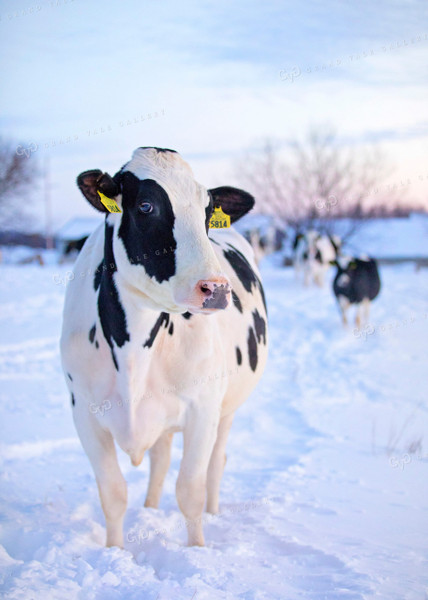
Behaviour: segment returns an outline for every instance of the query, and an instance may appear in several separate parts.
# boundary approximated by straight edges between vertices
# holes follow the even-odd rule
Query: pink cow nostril
[[[206,283],[205,282],[200,285],[200,289],[203,294],[207,297],[210,297],[213,293],[214,290],[216,286],[216,284],[212,284]]]
[[[198,300],[200,304],[201,308],[210,309],[223,309],[227,307],[229,303],[231,288],[229,281],[224,277],[219,276],[210,280],[200,280],[196,286],[196,291],[199,297]]]

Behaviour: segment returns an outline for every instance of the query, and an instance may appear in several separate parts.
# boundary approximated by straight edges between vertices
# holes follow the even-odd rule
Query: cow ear
[[[220,207],[231,219],[231,223],[235,222],[246,214],[253,208],[255,201],[252,195],[240,189],[228,186],[224,186],[209,190],[213,200],[214,207]]]
[[[108,212],[107,208],[102,204],[98,192],[102,193],[109,198],[115,198],[120,192],[119,187],[112,177],[108,174],[97,169],[83,172],[77,178],[77,184],[82,193],[95,209],[101,212]]]

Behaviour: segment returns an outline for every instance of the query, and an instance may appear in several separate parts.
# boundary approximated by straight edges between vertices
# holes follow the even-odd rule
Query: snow
[[[62,307],[68,269],[51,264],[45,267],[0,265],[0,403],[2,482],[0,497],[0,564],[2,595],[6,600],[38,599],[55,600],[211,600],[340,599],[421,600],[428,595],[427,505],[428,431],[427,397],[428,271],[407,265],[382,267],[383,292],[373,304],[369,327],[343,330],[329,285],[325,289],[305,288],[296,282],[292,270],[277,268],[273,257],[261,264],[269,306],[271,349],[266,373],[255,392],[237,412],[228,445],[228,459],[222,486],[220,515],[205,518],[206,548],[186,548],[184,523],[175,501],[175,486],[181,454],[181,436],[175,436],[172,461],[159,511],[142,508],[148,480],[148,458],[136,470],[122,452],[119,460],[129,486],[129,502],[125,525],[125,550],[103,547],[105,528],[93,474],[73,427],[70,402],[61,373],[58,346]]]

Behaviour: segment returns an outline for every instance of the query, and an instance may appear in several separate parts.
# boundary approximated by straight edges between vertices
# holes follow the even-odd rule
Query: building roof
[[[59,239],[65,241],[77,240],[89,235],[103,222],[103,218],[100,214],[100,217],[75,217],[66,222],[55,234],[56,239]]]

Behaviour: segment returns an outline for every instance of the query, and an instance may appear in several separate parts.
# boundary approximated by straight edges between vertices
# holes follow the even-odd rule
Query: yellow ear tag
[[[101,203],[105,206],[110,213],[120,213],[122,212],[120,208],[114,199],[109,198],[99,191],[98,190],[98,194],[100,197]]]
[[[230,215],[225,214],[221,208],[215,208],[212,216],[209,222],[209,229],[215,229],[228,228],[231,226]]]

